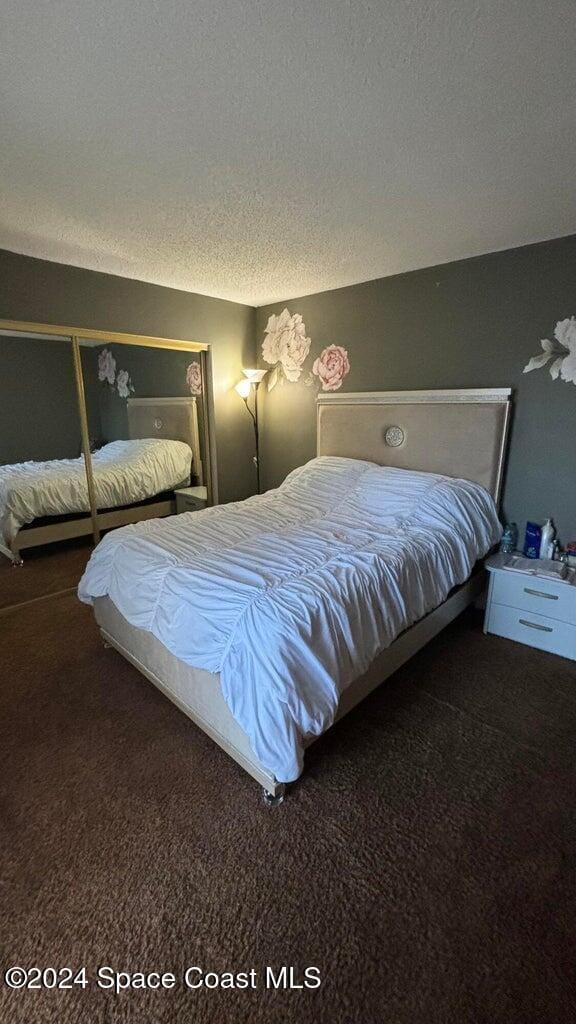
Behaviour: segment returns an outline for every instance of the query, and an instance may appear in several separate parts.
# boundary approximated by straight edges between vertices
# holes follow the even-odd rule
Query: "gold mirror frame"
[[[95,341],[101,344],[121,344],[198,353],[202,372],[204,399],[202,406],[204,435],[207,444],[206,471],[206,480],[208,504],[216,504],[218,500],[217,467],[214,422],[214,405],[211,349],[209,344],[195,341],[49,324],[0,319],[0,334],[12,335],[21,334],[30,337],[70,341],[72,345],[76,391],[81,431],[83,457],[85,465],[94,543],[98,543],[100,538],[93,469],[90,448],[88,422],[80,348],[80,340]]]

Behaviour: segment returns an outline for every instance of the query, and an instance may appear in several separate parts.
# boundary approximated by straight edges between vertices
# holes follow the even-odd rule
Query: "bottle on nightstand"
[[[503,554],[513,554],[517,548],[518,538],[518,531],[517,524],[514,522],[506,524],[500,543],[500,552]]]
[[[554,542],[556,531],[551,518],[548,518],[542,528],[539,557],[552,559],[554,551]]]

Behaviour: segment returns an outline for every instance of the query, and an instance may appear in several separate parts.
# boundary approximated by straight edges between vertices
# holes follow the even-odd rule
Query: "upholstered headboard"
[[[449,390],[322,394],[317,399],[317,455],[337,455],[368,460],[378,464],[437,473],[475,481],[487,488],[498,502],[501,494],[511,402],[511,389],[478,389],[474,390]]]
[[[198,427],[197,400],[193,397],[188,398],[128,398],[128,413],[129,432],[132,439],[141,438],[159,438],[183,441],[189,445],[193,453],[192,472],[197,478],[199,484],[203,484],[203,471]]]

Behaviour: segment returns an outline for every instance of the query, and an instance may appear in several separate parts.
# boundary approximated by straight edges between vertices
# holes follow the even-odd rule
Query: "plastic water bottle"
[[[504,554],[512,554],[516,550],[518,538],[518,529],[516,523],[508,523],[505,528],[500,543],[500,552]]]
[[[541,535],[540,552],[540,558],[546,558],[550,559],[553,557],[554,549],[554,541],[556,532],[551,518],[548,518],[543,526]]]

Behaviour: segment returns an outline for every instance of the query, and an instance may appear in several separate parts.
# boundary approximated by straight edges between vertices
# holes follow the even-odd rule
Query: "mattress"
[[[125,527],[107,535],[93,553],[78,589],[84,603],[107,595],[130,624],[152,633],[170,652],[189,665],[219,674],[223,696],[234,718],[248,736],[256,758],[281,782],[293,781],[302,770],[304,744],[332,725],[341,694],[402,631],[441,603],[453,587],[466,581],[476,561],[496,543],[502,533],[493,499],[480,485],[437,475],[379,467],[369,462],[323,456],[292,472],[279,488],[241,502]]]
[[[137,439],[133,440],[118,440],[105,445],[92,455],[97,507],[103,509],[136,503],[173,488],[190,477],[192,452],[188,445],[180,441],[157,439]],[[5,544],[10,544],[21,527],[37,518],[87,512],[90,507],[83,457],[78,459],[29,462],[0,466],[0,531]]]

